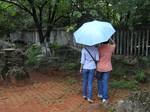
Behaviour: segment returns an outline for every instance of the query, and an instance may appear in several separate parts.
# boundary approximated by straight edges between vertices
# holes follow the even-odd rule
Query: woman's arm
[[[81,64],[80,67],[80,73],[82,73],[83,64]]]
[[[110,39],[110,42],[112,43],[110,43],[112,50],[113,53],[115,50],[116,45],[114,40],[112,39]]]
[[[84,51],[85,53],[84,49],[82,49],[81,54],[81,59],[80,64],[81,62],[80,69],[80,73],[82,73],[83,65],[85,61],[85,58]]]

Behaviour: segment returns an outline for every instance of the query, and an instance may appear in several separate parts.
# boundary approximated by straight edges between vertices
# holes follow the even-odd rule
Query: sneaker
[[[88,98],[85,96],[82,97],[86,100]]]
[[[98,94],[98,98],[103,98],[101,97],[103,96]]]
[[[107,103],[107,100],[105,99],[102,100],[103,103]]]
[[[90,99],[87,99],[89,103],[93,103],[94,101]]]

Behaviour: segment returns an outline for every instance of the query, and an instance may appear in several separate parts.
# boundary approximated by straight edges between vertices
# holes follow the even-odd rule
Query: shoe
[[[103,96],[98,94],[98,98],[103,98],[101,97]]]
[[[93,103],[94,101],[90,99],[88,99],[86,100],[90,103]]]
[[[102,100],[103,103],[107,103],[107,100],[105,99]]]
[[[85,96],[82,97],[86,100],[88,98]]]

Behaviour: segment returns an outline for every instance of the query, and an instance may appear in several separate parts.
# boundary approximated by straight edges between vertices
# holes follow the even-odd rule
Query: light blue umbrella
[[[95,20],[91,22],[88,22],[84,23],[81,27],[74,32],[74,35],[76,43],[83,44],[83,45],[87,45],[91,46],[97,44],[107,41],[115,32],[115,30],[111,24],[107,22],[104,22]]]

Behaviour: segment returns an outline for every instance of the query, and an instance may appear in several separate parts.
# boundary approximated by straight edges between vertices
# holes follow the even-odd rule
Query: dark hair
[[[102,43],[103,44],[108,44],[109,42],[109,40]]]

